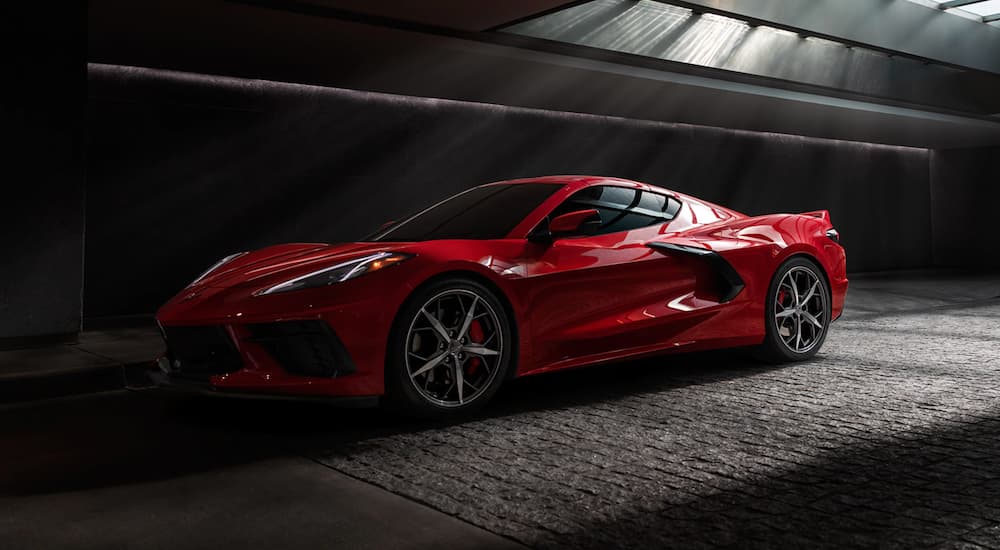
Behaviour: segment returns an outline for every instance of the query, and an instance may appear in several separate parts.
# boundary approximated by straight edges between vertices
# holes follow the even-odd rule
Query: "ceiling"
[[[794,31],[894,54],[1000,76],[1000,30],[991,24],[983,24],[981,20],[962,17],[937,8],[937,3],[920,0],[669,0],[672,3]]]
[[[302,3],[332,8],[375,17],[383,17],[426,25],[465,31],[483,31],[571,3],[571,0],[503,0],[499,1],[437,0],[403,1],[395,0],[302,0]]]
[[[876,100],[889,100],[978,115],[989,115],[1000,111],[1000,77],[969,76],[973,71],[905,55],[853,44],[785,28],[657,0],[590,0],[503,27],[504,32],[670,62],[701,66],[731,73],[749,74],[777,80],[776,84],[793,83],[866,96]]]
[[[88,4],[88,62],[201,73],[592,114],[917,147],[950,148],[1000,144],[1000,119],[891,99],[835,89],[825,85],[789,81],[780,75],[754,74],[679,60],[666,60],[511,34],[493,27],[516,25],[583,3],[546,0],[519,0],[508,2],[476,2],[473,10],[459,0],[426,0],[418,10],[412,3],[360,0],[153,0],[139,4],[125,0],[91,0]],[[819,37],[805,41],[819,48],[831,47]],[[988,88],[966,85],[964,94]],[[996,101],[1000,93],[987,95],[982,101]]]

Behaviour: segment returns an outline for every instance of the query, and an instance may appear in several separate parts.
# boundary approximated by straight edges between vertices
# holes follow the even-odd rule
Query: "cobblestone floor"
[[[531,546],[543,548],[668,548],[771,547],[1000,548],[1000,301],[986,304],[846,318],[836,322],[821,354],[811,362],[775,367],[760,366],[731,353],[698,354],[535,377],[510,384],[480,419],[448,426],[425,426],[307,445],[309,454],[322,463]]]

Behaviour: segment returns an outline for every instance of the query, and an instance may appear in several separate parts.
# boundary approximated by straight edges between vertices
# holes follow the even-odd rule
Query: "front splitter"
[[[380,402],[380,396],[318,396],[312,395],[304,396],[243,391],[219,388],[206,382],[199,382],[174,378],[163,372],[158,368],[154,368],[148,373],[149,377],[159,389],[174,392],[195,395],[204,395],[213,397],[237,399],[284,401],[323,403],[346,408],[368,408],[377,407]]]

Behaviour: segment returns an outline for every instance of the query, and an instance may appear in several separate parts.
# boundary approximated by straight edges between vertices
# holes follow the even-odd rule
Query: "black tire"
[[[492,398],[516,362],[514,327],[504,305],[492,290],[480,283],[466,278],[455,277],[435,281],[414,291],[397,315],[389,336],[385,377],[387,406],[395,410],[422,418],[439,419],[460,417],[480,409]],[[479,346],[482,351],[498,351],[495,356],[481,356],[461,351],[471,349],[463,347],[449,354],[451,344],[456,346],[464,317],[451,315],[448,310],[463,306],[481,310],[483,317],[471,322],[480,322],[489,327],[493,344]],[[443,344],[444,338],[435,328],[417,327],[423,323],[432,324],[422,309],[436,300],[445,303],[444,311],[436,310],[433,315],[450,332],[457,333],[451,341]],[[474,360],[481,369],[476,380],[482,384],[471,399],[459,401],[472,388],[470,375]],[[436,359],[442,355],[447,363],[441,363],[415,378],[411,376],[411,371],[418,371]],[[456,364],[462,364],[462,384],[457,383]],[[444,390],[450,377],[452,394]],[[499,339],[499,349],[485,349],[494,344]],[[458,386],[464,388],[462,397],[457,394]],[[469,335],[467,343],[479,345]],[[431,342],[427,335],[433,335],[435,342]],[[478,296],[478,301],[471,301],[472,296]],[[453,303],[449,306],[446,301],[453,298]]]
[[[782,263],[776,271],[769,286],[765,306],[765,319],[766,335],[764,341],[754,350],[754,354],[758,359],[770,363],[779,363],[801,361],[814,357],[824,343],[831,321],[831,295],[826,278],[821,267],[811,260],[802,256],[795,256]],[[787,296],[790,292],[785,278],[790,275],[800,281],[810,280],[817,285],[815,294],[805,303],[798,305],[792,304]],[[788,317],[777,318],[779,306],[782,312],[801,309],[822,324],[821,330],[813,325],[809,318],[793,311]],[[803,323],[801,327],[796,329],[796,321]],[[802,339],[797,341],[795,329]],[[778,292],[783,286],[784,296]],[[806,294],[805,289],[800,289],[800,294]],[[779,298],[784,302],[779,304]]]

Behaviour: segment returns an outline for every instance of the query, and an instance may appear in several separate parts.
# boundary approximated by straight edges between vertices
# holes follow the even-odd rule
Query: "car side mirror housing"
[[[582,232],[585,227],[592,224],[600,225],[601,219],[599,212],[595,209],[588,209],[563,214],[553,219],[545,218],[527,237],[528,241],[540,244],[550,244],[558,237]]]
[[[552,235],[556,237],[563,235],[580,233],[587,225],[597,224],[601,224],[601,218],[597,209],[586,209],[563,214],[551,220],[549,224],[549,230]]]

